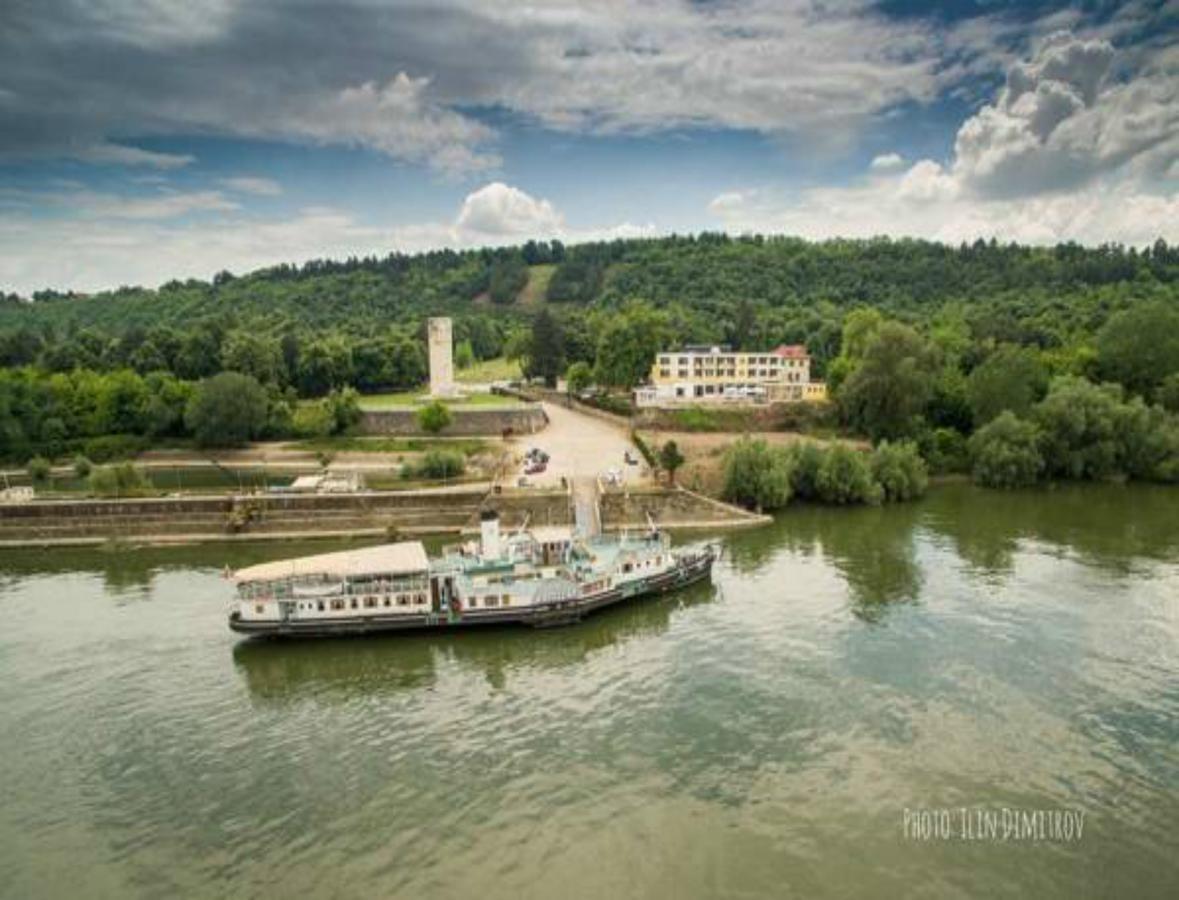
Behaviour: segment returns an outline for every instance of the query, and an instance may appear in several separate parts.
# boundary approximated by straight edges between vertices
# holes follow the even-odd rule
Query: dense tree
[[[1157,302],[1137,305],[1112,316],[1097,336],[1098,360],[1101,374],[1104,378],[1121,383],[1129,390],[1150,397],[1152,393],[1168,376],[1179,372],[1179,306]]]
[[[916,431],[918,419],[933,393],[938,366],[937,352],[914,329],[896,322],[886,322],[878,327],[867,343],[857,365],[839,390],[837,399],[845,420],[853,427],[874,438],[892,438],[910,435]]]
[[[648,377],[658,351],[667,345],[669,337],[669,324],[666,316],[644,304],[636,303],[609,317],[599,333],[595,379],[599,384],[631,388]]]
[[[874,481],[866,454],[838,442],[826,449],[815,478],[816,489],[819,499],[826,503],[841,505],[866,503],[876,505],[884,499],[884,489]]]
[[[975,427],[984,425],[1006,410],[1024,417],[1034,404],[1044,396],[1048,381],[1048,372],[1032,350],[1011,346],[1004,346],[991,355],[979,366],[972,371],[966,381],[966,393]]]
[[[1076,479],[1098,479],[1111,477],[1120,471],[1121,445],[1119,431],[1122,388],[1113,384],[1095,385],[1083,379],[1072,377],[1062,377],[1054,380],[1047,396],[1035,409],[1033,415],[1042,432],[1042,449],[1048,475]]]
[[[207,446],[234,446],[242,444],[262,433],[267,423],[268,403],[265,391],[255,378],[238,373],[224,372],[202,381],[194,389],[185,413],[186,424],[200,445]]]
[[[915,443],[905,441],[894,443],[883,441],[872,452],[870,464],[872,478],[879,484],[883,492],[883,499],[892,502],[912,500],[923,495],[928,485],[928,474],[926,464],[921,456]]]
[[[565,369],[564,337],[556,318],[546,309],[542,309],[533,321],[525,371],[526,376],[543,378],[548,387],[554,387],[557,379]]]
[[[1008,488],[1033,485],[1039,478],[1044,470],[1044,461],[1040,448],[1040,431],[1034,423],[1022,420],[1008,411],[1000,414],[974,434],[970,440],[970,450],[975,480],[986,486]]]

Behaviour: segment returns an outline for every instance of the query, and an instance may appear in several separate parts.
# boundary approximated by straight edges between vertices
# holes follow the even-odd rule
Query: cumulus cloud
[[[534,198],[520,189],[498,182],[494,182],[466,196],[454,225],[462,232],[484,235],[493,238],[507,238],[523,236],[534,238],[544,237],[561,232],[564,226],[563,219],[548,200]]]
[[[1109,83],[1117,55],[1107,41],[1057,33],[1049,35],[1028,60],[1014,63],[995,99],[960,125],[951,162],[923,159],[906,168],[895,153],[873,159],[864,178],[850,185],[812,188],[791,194],[767,189],[723,192],[713,199],[708,209],[731,231],[776,231],[818,238],[836,236],[911,235],[955,242],[979,237],[1047,244],[1069,239],[1092,243],[1112,240],[1141,245],[1161,236],[1172,242],[1179,238],[1179,197],[1165,175],[1179,157],[1179,60],[1165,53],[1149,60],[1138,77]]]
[[[1179,151],[1179,66],[1152,66],[1126,82],[1107,83],[1116,52],[1107,40],[1079,38],[1065,31],[1048,36],[1030,60],[1014,64],[998,97],[963,124],[956,137],[954,174],[962,183],[978,193],[1002,198],[1075,187],[1119,168],[1145,154],[1155,154],[1172,160]]]

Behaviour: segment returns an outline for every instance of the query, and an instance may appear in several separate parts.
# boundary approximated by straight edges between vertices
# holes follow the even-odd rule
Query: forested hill
[[[173,281],[156,289],[124,288],[87,296],[38,292],[31,301],[0,294],[0,365],[34,364],[60,371],[76,367],[168,369],[185,378],[206,373],[178,359],[187,338],[189,363],[206,358],[211,366],[225,337],[235,332],[287,341],[287,348],[334,340],[333,354],[358,342],[420,340],[423,318],[434,313],[454,315],[458,341],[469,341],[475,358],[500,355],[511,330],[546,305],[555,311],[568,336],[567,358],[590,360],[609,312],[642,301],[662,311],[668,340],[724,340],[743,346],[805,340],[822,364],[837,353],[843,315],[856,306],[875,306],[889,316],[920,324],[948,313],[966,318],[975,336],[1044,347],[1069,345],[1094,332],[1112,312],[1142,298],[1179,298],[1179,250],[1160,242],[1146,249],[1068,245],[1044,248],[981,242],[957,247],[917,240],[809,241],[784,237],[704,235],[565,246],[558,242],[533,242],[513,248],[437,252],[276,267],[238,276],[223,272],[211,281]]]

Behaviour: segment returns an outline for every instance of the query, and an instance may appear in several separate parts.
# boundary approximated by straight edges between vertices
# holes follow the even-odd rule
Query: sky
[[[955,242],[983,237],[1034,243],[1179,242],[1179,0],[1108,4],[952,0],[940,3],[844,0],[507,0],[5,0],[0,18],[0,291],[100,290],[320,258],[507,244],[552,237],[567,241],[714,230],[826,237],[913,236]]]

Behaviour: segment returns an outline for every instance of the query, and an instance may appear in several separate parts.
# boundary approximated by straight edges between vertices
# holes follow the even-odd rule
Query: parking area
[[[530,447],[538,447],[550,456],[545,473],[526,476],[530,482],[539,486],[558,485],[562,477],[572,480],[602,475],[615,469],[628,484],[644,481],[646,466],[625,430],[608,422],[553,403],[545,403],[544,408],[549,417],[549,424],[542,432],[517,439],[521,454]],[[628,451],[638,464],[629,466],[624,460]],[[519,467],[513,477],[520,477]]]

